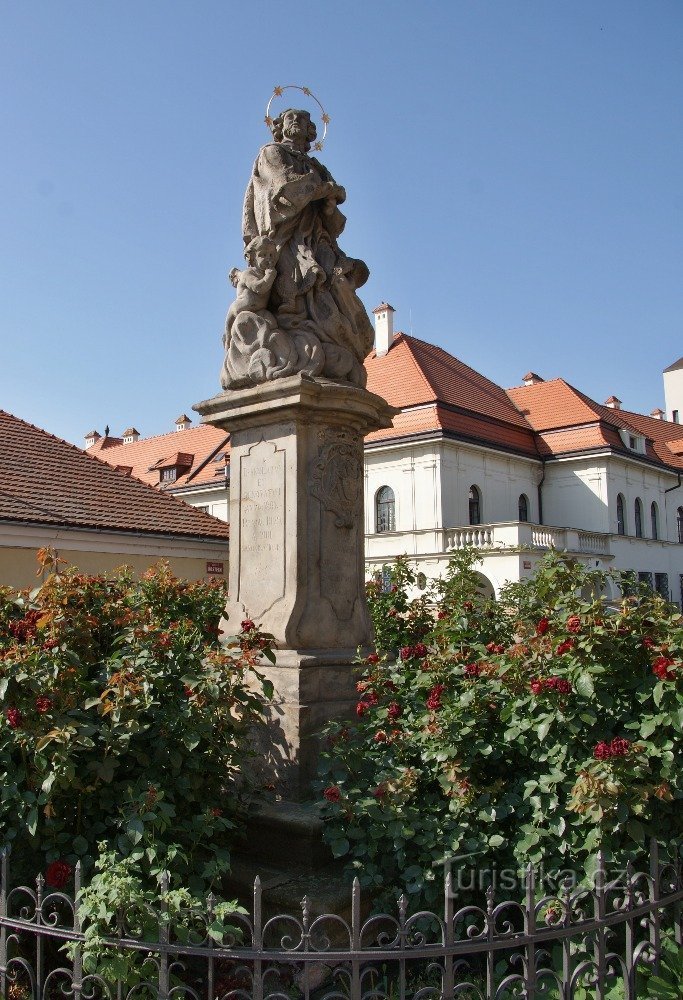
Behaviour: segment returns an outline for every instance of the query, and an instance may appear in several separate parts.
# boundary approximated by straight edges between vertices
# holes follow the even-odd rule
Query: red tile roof
[[[175,465],[179,468],[175,482],[164,484],[164,489],[210,484],[217,481],[215,473],[217,468],[223,469],[223,463],[218,464],[215,460],[229,449],[229,434],[211,425],[200,425],[179,432],[175,431],[125,444],[121,442],[102,447],[100,441],[87,450],[88,454],[96,457],[110,465],[130,467],[134,476],[153,486],[159,486],[160,469]],[[178,448],[182,444],[182,453]]]
[[[229,536],[229,525],[108,466],[96,460],[88,453],[4,411],[0,411],[0,520],[36,524],[55,524],[74,527],[131,532],[153,535],[167,535],[226,541]]]
[[[488,445],[539,457],[531,427],[503,389],[439,347],[402,333],[397,333],[387,354],[379,357],[373,352],[366,361],[365,366],[368,373],[367,389],[382,396],[392,405],[401,408],[403,412],[394,419],[393,427],[370,434],[368,441],[377,442],[402,436],[409,433],[445,432]],[[417,411],[411,408],[427,406]]]
[[[539,435],[539,447],[544,455],[556,455],[586,450],[605,446],[625,454],[634,454],[625,445],[618,432],[622,429],[645,438],[645,458],[676,469],[683,468],[683,461],[667,443],[681,437],[680,425],[620,408],[616,409],[597,403],[562,379],[556,379],[543,383],[509,389],[507,393]]]

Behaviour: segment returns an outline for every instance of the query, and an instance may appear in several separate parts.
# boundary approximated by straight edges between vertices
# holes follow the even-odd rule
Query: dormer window
[[[191,470],[194,460],[194,455],[188,453],[178,452],[174,454],[160,459],[155,464],[151,466],[149,471],[158,470],[159,474],[159,482],[162,484],[169,484],[177,481],[179,477],[187,473]]]
[[[623,444],[631,451],[640,454],[646,454],[646,441],[645,437],[622,427],[619,432]]]

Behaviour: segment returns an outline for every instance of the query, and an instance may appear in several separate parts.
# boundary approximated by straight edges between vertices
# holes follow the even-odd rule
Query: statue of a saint
[[[221,382],[224,389],[246,387],[299,372],[365,387],[366,375],[363,363],[373,345],[373,326],[355,290],[366,282],[370,272],[363,261],[347,257],[336,243],[346,221],[338,206],[345,201],[345,191],[317,159],[307,154],[317,132],[308,112],[290,108],[272,122],[273,142],[260,149],[244,199],[243,234],[248,267],[241,272],[234,268],[230,275],[238,295],[228,314],[224,342],[226,350]]]

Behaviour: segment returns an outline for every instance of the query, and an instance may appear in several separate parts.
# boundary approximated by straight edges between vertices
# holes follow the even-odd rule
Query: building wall
[[[606,467],[607,456],[548,462],[545,467],[545,477],[542,489],[544,524],[575,527],[590,531],[610,532]],[[613,527],[616,532],[616,519]]]
[[[65,562],[88,574],[109,573],[125,564],[139,575],[163,558],[168,560],[174,573],[184,579],[227,578],[228,568],[227,544],[186,541],[173,538],[153,537],[144,538],[123,533],[79,531],[72,529],[8,525],[0,525],[0,584],[17,588],[35,587],[40,581],[36,556],[38,549],[51,546]],[[222,564],[224,572],[220,574],[207,572],[207,563]]]
[[[537,485],[541,466],[540,462],[502,454],[475,446],[446,441],[443,444],[442,480],[443,484],[443,523],[445,527],[469,525],[469,495],[471,486],[477,486],[481,499],[481,523],[504,522],[518,519],[519,499],[521,493],[526,495],[528,502],[528,520],[538,521]]]
[[[665,416],[667,420],[676,421],[675,413],[678,412],[678,422],[683,422],[683,368],[667,372],[663,372],[663,376],[665,400]]]
[[[201,509],[222,521],[229,523],[229,489],[223,485],[219,486],[210,485],[202,489],[193,488],[185,491],[181,488],[173,491],[173,495],[191,505]]]

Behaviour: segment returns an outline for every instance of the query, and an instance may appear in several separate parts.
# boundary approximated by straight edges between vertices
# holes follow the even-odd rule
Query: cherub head
[[[269,237],[263,236],[259,236],[252,239],[245,248],[244,255],[250,265],[266,270],[274,267],[277,261],[278,255],[278,250],[276,245]]]

